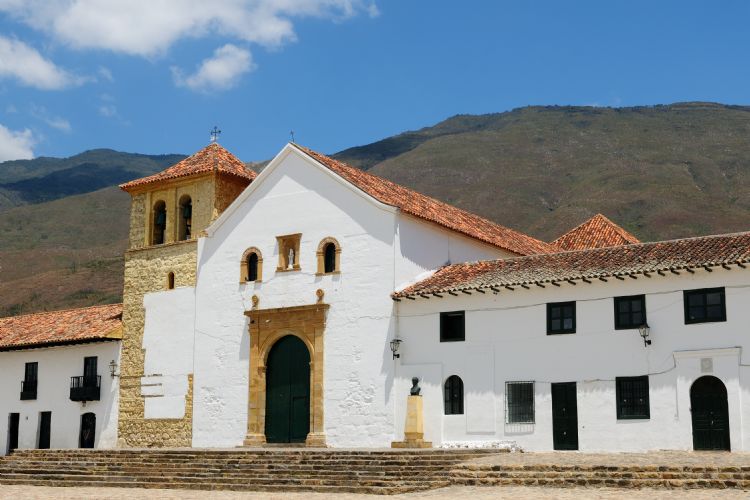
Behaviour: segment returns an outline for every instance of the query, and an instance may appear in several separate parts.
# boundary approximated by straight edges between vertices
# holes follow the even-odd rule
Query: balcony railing
[[[100,400],[100,392],[101,376],[92,377],[90,376],[76,376],[71,377],[70,394],[70,399],[73,401],[96,401]]]
[[[37,380],[22,380],[22,387],[20,395],[21,400],[37,400]]]

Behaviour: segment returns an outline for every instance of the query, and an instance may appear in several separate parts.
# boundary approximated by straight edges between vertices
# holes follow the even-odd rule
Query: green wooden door
[[[694,450],[730,450],[728,405],[726,388],[720,379],[712,376],[705,376],[696,380],[693,384],[690,391]]]
[[[266,407],[265,430],[267,443],[291,443],[304,442],[309,431],[310,371],[310,357],[306,345],[297,337],[289,335],[282,338],[273,346],[268,356],[266,372]]]
[[[553,446],[555,450],[578,450],[577,407],[577,391],[575,382],[568,383],[551,383],[553,427]]]

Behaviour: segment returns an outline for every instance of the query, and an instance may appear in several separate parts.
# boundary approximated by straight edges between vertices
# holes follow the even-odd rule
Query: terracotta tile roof
[[[0,318],[0,350],[8,350],[80,343],[103,340],[122,339],[122,303],[92,307],[46,312],[10,317]]]
[[[552,244],[563,250],[580,250],[594,248],[599,248],[639,243],[641,242],[633,235],[600,213],[596,215],[553,241]]]
[[[167,180],[214,171],[247,179],[251,181],[256,177],[255,173],[246,167],[243,162],[217,143],[212,143],[199,151],[161,172],[153,175],[131,181],[120,185],[120,188],[126,191],[136,187]]]
[[[394,298],[441,293],[456,293],[462,290],[512,287],[547,286],[554,282],[593,280],[641,275],[664,275],[684,270],[688,272],[698,268],[735,265],[744,266],[744,262],[750,262],[750,232],[700,237],[586,250],[451,265],[441,268],[430,277],[393,294]]]
[[[497,224],[481,217],[414,191],[380,177],[373,175],[334,159],[296,144],[292,144],[297,148],[334,172],[358,188],[382,203],[393,206],[410,215],[432,222],[449,229],[519,255],[527,255],[559,251],[556,247],[529,236]]]

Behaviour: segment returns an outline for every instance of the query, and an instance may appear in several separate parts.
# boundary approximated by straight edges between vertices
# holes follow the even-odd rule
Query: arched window
[[[167,278],[167,289],[171,290],[175,288],[175,275],[173,272],[169,272]]]
[[[256,281],[258,274],[258,254],[254,252],[251,252],[247,259],[248,272],[247,275],[247,281]]]
[[[154,204],[153,213],[153,220],[151,244],[156,245],[163,244],[165,241],[165,233],[167,218],[167,211],[165,201],[158,201]]]
[[[464,414],[463,401],[464,397],[463,392],[463,383],[461,378],[456,375],[451,375],[446,381],[444,387],[444,413],[448,415]]]
[[[241,283],[248,282],[260,282],[262,277],[262,256],[258,248],[252,247],[244,252],[241,263],[241,272],[240,281]]]
[[[192,202],[190,196],[185,195],[180,198],[178,219],[179,219],[178,241],[188,240],[191,238],[192,214]]]
[[[334,238],[329,237],[322,240],[319,245],[317,253],[318,267],[317,274],[328,274],[340,272],[340,255],[341,251],[340,246]]]

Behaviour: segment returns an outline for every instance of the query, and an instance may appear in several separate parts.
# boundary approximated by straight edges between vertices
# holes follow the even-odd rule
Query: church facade
[[[750,312],[750,232],[643,244],[603,216],[597,216],[553,242],[546,243],[415,192],[295,144],[289,144],[257,175],[215,142],[166,171],[121,186],[132,196],[129,247],[126,255],[121,344],[115,381],[114,418],[105,435],[116,434],[116,446],[155,447],[183,446],[206,447],[262,446],[275,443],[336,447],[386,447],[403,438],[406,404],[413,378],[418,378],[424,405],[425,440],[436,446],[515,446],[529,450],[640,451],[654,449],[750,449],[750,383],[744,351]],[[113,439],[103,439],[98,446],[113,447]]]

